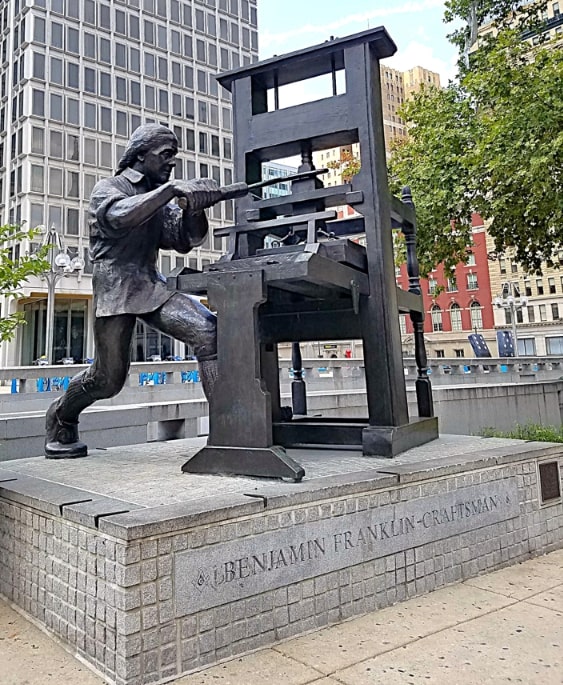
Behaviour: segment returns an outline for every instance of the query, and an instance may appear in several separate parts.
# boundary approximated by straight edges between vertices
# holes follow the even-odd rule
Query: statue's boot
[[[80,441],[78,431],[78,416],[83,409],[94,402],[82,384],[84,371],[72,379],[65,394],[51,404],[46,414],[45,456],[49,459],[77,458],[87,456],[87,445]]]
[[[58,400],[51,404],[47,412],[46,419],[45,457],[49,459],[77,458],[87,456],[87,446],[79,440],[78,427],[78,421],[72,422],[61,420],[57,414]]]
[[[216,383],[218,376],[218,368],[217,355],[198,359],[199,370],[204,393],[210,405],[212,404],[214,396]]]

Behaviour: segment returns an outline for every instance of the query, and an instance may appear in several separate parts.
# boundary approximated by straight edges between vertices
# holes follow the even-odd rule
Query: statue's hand
[[[171,181],[178,200],[179,206],[192,212],[197,212],[202,210],[215,204],[223,199],[223,193],[214,179],[195,179],[190,181],[178,180]]]

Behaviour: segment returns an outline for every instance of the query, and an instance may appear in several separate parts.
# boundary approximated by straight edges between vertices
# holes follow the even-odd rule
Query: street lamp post
[[[521,296],[518,284],[513,282],[503,283],[501,295],[497,296],[494,301],[495,306],[499,309],[504,309],[510,311],[513,342],[514,346],[514,356],[519,357],[516,318],[517,312],[527,305],[529,299],[525,296]]]
[[[80,256],[70,258],[62,237],[57,231],[53,224],[49,229],[44,229],[43,245],[48,247],[47,259],[50,267],[40,276],[47,282],[47,313],[45,354],[49,364],[54,363],[53,354],[54,330],[55,298],[56,287],[59,280],[67,275],[81,271],[84,267],[84,261]]]

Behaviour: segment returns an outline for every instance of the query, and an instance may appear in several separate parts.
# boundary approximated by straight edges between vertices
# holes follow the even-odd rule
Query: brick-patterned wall
[[[165,536],[129,542],[112,538],[95,530],[0,498],[0,593],[39,620],[69,644],[111,682],[121,685],[139,685],[172,678],[228,657],[337,622],[548,551],[563,546],[563,503],[540,507],[535,459],[413,483],[348,497],[277,509],[266,508],[263,513],[189,529]],[[509,477],[517,477],[521,516],[400,552],[191,615],[177,618],[174,605],[174,554],[297,525],[400,502],[411,501]]]

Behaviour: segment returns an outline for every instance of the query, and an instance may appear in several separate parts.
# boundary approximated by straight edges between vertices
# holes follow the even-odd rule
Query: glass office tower
[[[176,177],[212,177],[222,184],[232,183],[232,116],[230,94],[217,85],[214,74],[257,60],[257,0],[0,0],[0,222],[53,227],[62,235],[71,257],[78,255],[85,259],[85,269],[58,281],[55,303],[55,360],[73,356],[76,361],[94,355],[90,333],[92,325],[91,266],[87,255],[88,239],[86,218],[89,194],[98,179],[112,174],[130,134],[143,122],[159,122],[173,129],[180,142]],[[13,342],[1,345],[0,365],[29,364],[44,352],[47,287],[41,279],[34,279],[24,288],[21,300],[3,299],[1,313],[24,310],[28,323]],[[161,253],[163,274],[181,265],[199,268],[217,259],[223,248],[222,241],[211,233],[208,242],[187,256]],[[134,359],[183,354],[178,344],[140,326],[134,352]],[[210,210],[211,226],[217,227],[233,220],[233,204],[224,202]],[[33,244],[13,245],[14,256],[35,248]]]

